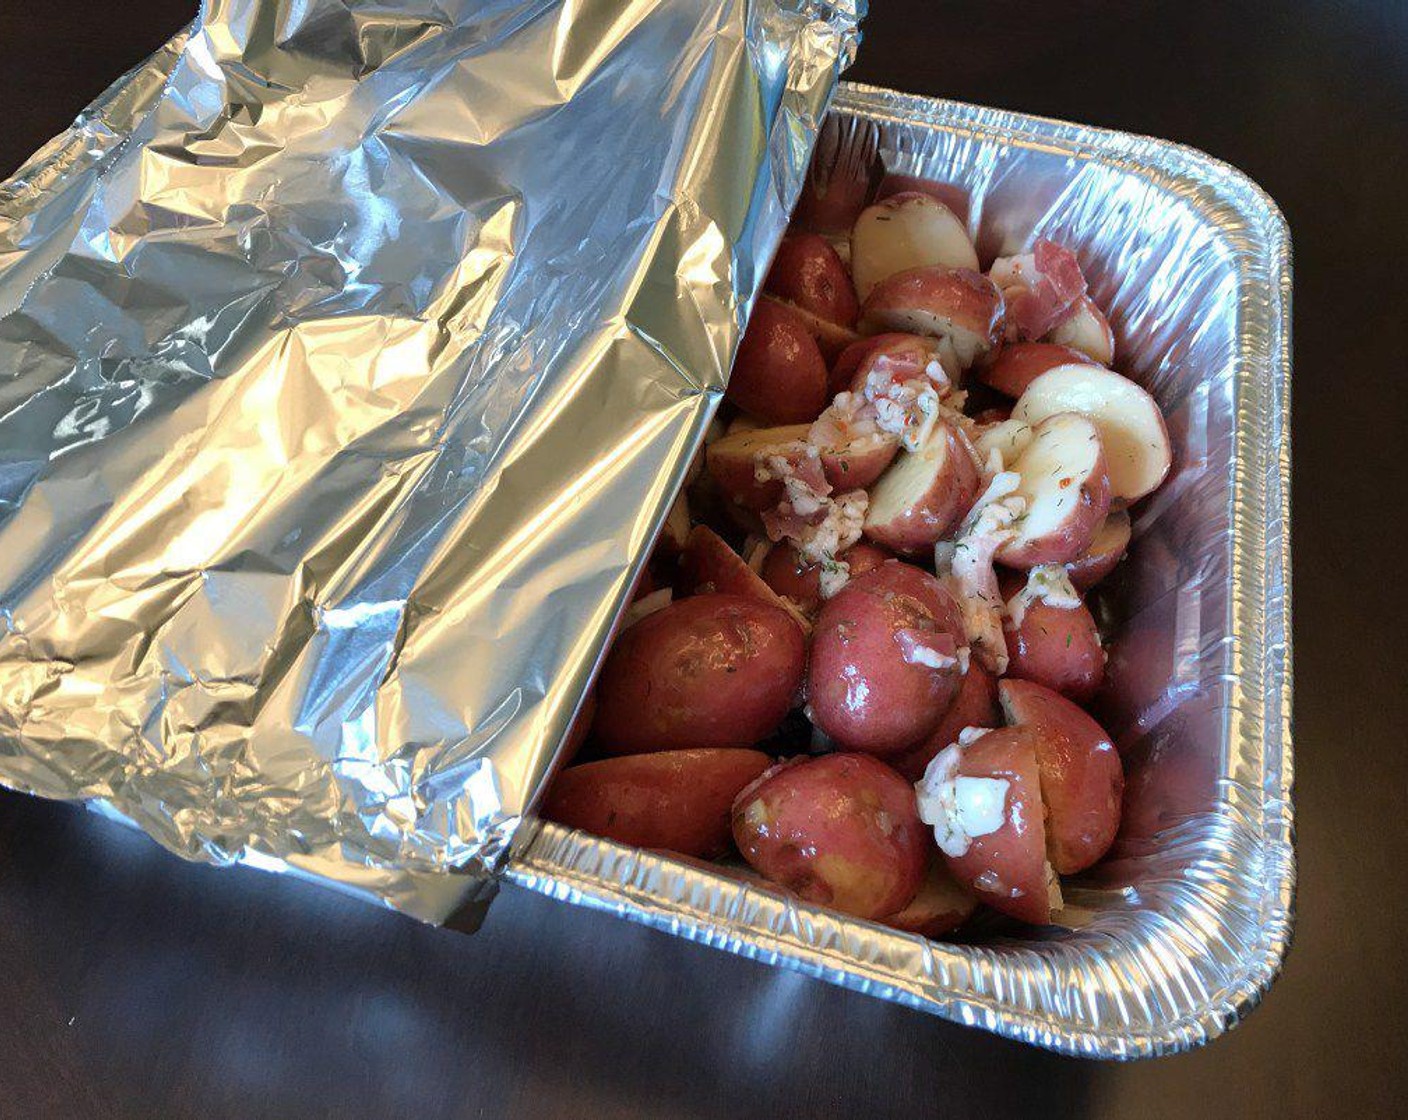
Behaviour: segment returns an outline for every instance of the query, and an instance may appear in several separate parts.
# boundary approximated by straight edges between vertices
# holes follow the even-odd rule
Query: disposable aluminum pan
[[[916,175],[958,187],[984,262],[1043,233],[1077,248],[1097,302],[1108,311],[1117,336],[1117,366],[1153,391],[1168,420],[1176,457],[1168,483],[1137,512],[1131,554],[1100,600],[1112,647],[1102,716],[1124,755],[1128,785],[1122,834],[1105,862],[1067,886],[1059,926],[1026,935],[1003,926],[966,944],[937,943],[796,902],[736,878],[548,824],[525,836],[507,876],[521,886],[1065,1053],[1112,1059],[1184,1050],[1221,1034],[1258,1002],[1280,967],[1292,925],[1294,874],[1292,806],[1289,521],[1290,246],[1285,223],[1269,198],[1237,170],[1186,147],[1143,137],[852,85],[843,86],[819,142],[814,177]]]

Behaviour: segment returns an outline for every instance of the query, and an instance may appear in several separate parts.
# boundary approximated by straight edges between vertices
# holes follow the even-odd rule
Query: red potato
[[[749,510],[760,511],[773,507],[783,498],[784,486],[780,479],[772,477],[758,478],[759,464],[769,456],[780,455],[803,467],[808,456],[807,441],[810,424],[742,430],[728,435],[709,445],[706,455],[706,470],[728,498]]]
[[[944,421],[935,423],[927,440],[915,451],[902,450],[872,489],[863,529],[866,537],[902,555],[921,556],[956,527],[976,500],[981,479],[974,458],[964,443],[964,437]]]
[[[559,773],[546,794],[541,816],[629,846],[673,851],[698,858],[718,858],[731,848],[731,807],[738,793],[772,765],[772,759],[758,751],[737,749],[697,749],[611,758],[567,768]]]
[[[747,597],[786,611],[807,634],[811,630],[810,622],[796,606],[784,600],[717,534],[706,525],[697,525],[691,531],[681,559],[681,574],[684,586],[689,594],[723,593]]]
[[[823,601],[820,589],[821,565],[805,561],[791,544],[782,543],[771,548],[764,559],[760,575],[773,591],[799,606],[804,612],[811,613],[819,609]],[[855,579],[890,559],[894,559],[893,552],[862,540],[839,554],[836,559],[847,564],[851,579]]]
[[[998,703],[997,678],[971,659],[967,671],[963,675],[957,694],[935,731],[920,745],[900,755],[887,759],[888,763],[909,780],[917,782],[923,775],[928,765],[936,755],[959,740],[960,733],[967,727],[990,728],[1000,725],[1001,715]]]
[[[1014,526],[1014,535],[997,549],[996,559],[1009,567],[1026,568],[1042,564],[1063,564],[1076,558],[1088,547],[1110,507],[1111,486],[1101,439],[1092,421],[1074,413],[1060,413],[1048,416],[1033,425],[1031,440],[1011,468],[1021,477],[1015,494],[1026,501],[1024,515]]]
[[[854,143],[839,137],[836,118],[832,119],[817,136],[816,151],[804,181],[793,219],[794,225],[826,235],[848,235],[853,223],[872,195],[882,172],[873,143]]]
[[[849,327],[829,320],[813,313],[804,308],[778,301],[773,297],[765,294],[758,304],[773,304],[786,308],[810,335],[826,363],[833,363],[845,349],[861,339],[861,335]]]
[[[806,323],[789,307],[773,300],[757,301],[737,353],[725,394],[727,399],[746,412],[774,425],[811,422],[827,404],[827,367]]]
[[[817,448],[826,481],[838,491],[864,489],[872,485],[892,462],[900,446],[900,437],[893,433],[880,430],[873,419],[856,415],[856,406],[865,403],[852,397],[844,399],[849,401],[850,408],[837,403],[825,410],[809,430],[808,442]]]
[[[884,199],[907,193],[918,193],[932,196],[947,207],[962,221],[966,221],[970,208],[970,197],[965,189],[957,185],[919,177],[889,172],[881,181],[876,191],[876,199]]]
[[[931,852],[923,882],[913,900],[902,910],[883,919],[884,924],[904,932],[916,933],[927,938],[941,937],[958,928],[971,917],[978,904],[975,895],[955,879],[939,853]]]
[[[792,706],[803,677],[806,639],[788,612],[753,599],[731,594],[705,594],[677,601],[621,632],[604,662],[597,685],[598,708],[592,734],[607,755],[708,747],[749,747],[774,730]]]
[[[948,866],[957,880],[974,891],[979,900],[1002,913],[1033,924],[1046,924],[1050,919],[1054,900],[1048,886],[1045,831],[1035,733],[1024,726],[997,729],[937,757],[917,790],[922,819],[933,824]],[[980,828],[974,828],[974,814],[965,811],[966,796],[960,784],[965,778],[1005,784],[988,788],[1002,797],[992,820],[982,819]]]
[[[857,219],[851,233],[851,267],[857,293],[863,299],[882,281],[897,273],[923,266],[978,270],[978,258],[965,226],[949,208],[931,194],[916,192],[905,192],[890,196],[865,209]]]
[[[866,755],[841,753],[811,759],[797,758],[776,766],[740,793],[733,806],[733,833],[736,846],[751,866],[801,899],[871,920],[901,911],[912,901],[923,880],[929,844],[926,832],[917,815],[913,787],[884,764]]]
[[[984,384],[1014,399],[1020,397],[1032,380],[1051,369],[1064,365],[1085,363],[1089,360],[1084,353],[1071,347],[1048,342],[1017,342],[1003,345],[977,368],[977,378]]]
[[[1087,294],[1077,301],[1072,312],[1052,329],[1045,337],[1049,342],[1073,349],[1097,364],[1108,367],[1113,364],[1115,344],[1112,330],[1108,320]]]
[[[1007,672],[1009,677],[1035,682],[1079,702],[1086,702],[1093,698],[1104,679],[1105,658],[1098,629],[1088,608],[1082,603],[1072,606],[1061,606],[1038,599],[1025,606],[1019,619],[1009,618],[1003,626],[1009,657]]]
[[[1013,416],[1034,426],[1055,413],[1072,412],[1087,416],[1099,432],[1106,459],[1112,497],[1130,503],[1157,489],[1168,473],[1173,458],[1165,422],[1153,398],[1137,384],[1113,372],[1091,364],[1073,364],[1052,369],[1032,381],[1014,407]]]
[[[900,753],[932,734],[959,689],[960,672],[957,654],[965,639],[958,603],[933,576],[911,565],[890,561],[852,581],[823,605],[814,630],[808,678],[809,713],[814,725],[845,749],[882,755]]]
[[[1126,510],[1111,510],[1098,528],[1089,546],[1077,557],[1064,566],[1074,587],[1083,593],[1097,584],[1113,571],[1125,554],[1131,537],[1131,520]]]
[[[1045,829],[1048,860],[1059,874],[1073,874],[1091,866],[1106,854],[1119,829],[1124,782],[1121,760],[1107,732],[1077,705],[1049,690],[1029,681],[1005,680],[999,685],[999,697],[1008,722],[1034,731],[1041,789],[1047,812]]]
[[[794,233],[783,237],[765,282],[764,291],[827,321],[849,328],[854,327],[859,311],[858,301],[845,265],[827,240],[815,233]]]
[[[900,331],[929,336],[950,342],[961,368],[966,369],[996,346],[1002,337],[1003,298],[995,284],[984,275],[965,269],[932,266],[912,269],[890,276],[877,284],[864,300],[860,322],[862,332]]]

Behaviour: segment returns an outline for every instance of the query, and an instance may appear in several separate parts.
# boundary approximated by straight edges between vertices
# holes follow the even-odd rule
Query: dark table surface
[[[271,876],[185,865],[142,838],[71,808],[0,793],[0,1117],[421,1117],[1189,1115],[1400,1116],[1408,1079],[1402,1044],[1408,739],[1401,637],[1408,615],[1398,573],[1405,540],[1405,361],[1399,336],[1408,302],[1408,7],[1401,0],[1318,3],[876,1],[853,79],[1153,134],[1192,144],[1245,169],[1282,205],[1295,237],[1295,728],[1300,874],[1297,937],[1284,974],[1250,1020],[1203,1051],[1124,1066],[1068,1060],[510,888],[472,940]],[[194,0],[6,0],[0,7],[0,176],[69,121],[90,97],[189,19]]]

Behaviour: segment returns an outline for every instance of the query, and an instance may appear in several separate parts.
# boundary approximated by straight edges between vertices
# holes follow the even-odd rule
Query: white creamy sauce
[[[934,829],[936,843],[945,854],[954,857],[965,855],[974,839],[998,831],[1006,821],[1006,802],[1010,784],[1006,779],[960,776],[957,772],[963,746],[953,743],[933,759],[915,789],[920,818]],[[965,740],[971,743],[988,729],[967,728],[960,737],[961,743],[969,732],[979,732]]]

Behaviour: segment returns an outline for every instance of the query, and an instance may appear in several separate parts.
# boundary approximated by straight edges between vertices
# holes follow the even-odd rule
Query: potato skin
[[[854,327],[859,310],[859,304],[846,268],[836,251],[826,239],[814,233],[792,233],[782,239],[765,282],[766,291],[823,319],[849,328]]]
[[[914,566],[890,560],[852,582],[823,605],[814,631],[808,681],[808,700],[813,722],[845,749],[881,755],[900,753],[932,734],[958,690],[960,673],[957,664],[939,669],[906,661],[898,632],[904,631],[951,641],[954,652],[966,642],[959,609],[949,592],[931,575]]]
[[[970,890],[955,879],[938,850],[933,850],[930,855],[924,879],[916,895],[904,909],[882,919],[883,923],[899,931],[916,933],[928,938],[936,938],[950,933],[966,922],[978,906],[977,899]]]
[[[1031,729],[1036,734],[1036,748],[1042,795],[1047,808],[1046,835],[1047,857],[1058,874],[1071,874],[1084,870],[1102,858],[1113,842],[1120,825],[1124,778],[1121,759],[1109,736],[1097,722],[1075,704],[1051,690],[1029,681],[1005,680],[998,686],[1001,702],[1010,723]]]
[[[903,910],[915,896],[923,879],[930,842],[924,824],[919,820],[913,787],[891,769],[869,755],[838,753],[819,757],[793,759],[776,766],[739,794],[733,806],[733,836],[739,850],[751,866],[800,898],[863,918],[879,918]]]
[[[1075,559],[1064,565],[1074,588],[1083,593],[1103,580],[1116,568],[1126,553],[1131,537],[1131,524],[1128,511],[1122,510],[1111,510],[1096,531],[1091,544]]]
[[[1036,734],[1023,726],[994,730],[962,748],[958,770],[959,776],[1004,779],[1008,784],[1003,825],[994,832],[973,838],[964,855],[944,857],[956,879],[974,890],[979,900],[996,910],[1032,924],[1046,924],[1050,917],[1050,903],[1047,891],[1045,830],[1036,752]]]
[[[922,777],[930,761],[941,751],[958,740],[959,734],[965,727],[996,727],[1001,725],[1001,714],[998,704],[997,679],[974,660],[970,660],[967,672],[963,675],[956,695],[936,729],[918,746],[886,761],[909,780],[916,782]]]
[[[1073,608],[1061,608],[1038,599],[1027,607],[1020,625],[1012,627],[1010,619],[1004,629],[1009,653],[1008,676],[1038,683],[1078,702],[1087,702],[1095,695],[1104,679],[1105,659],[1098,629],[1090,612],[1084,604]]]
[[[772,731],[791,707],[802,679],[806,644],[800,628],[784,610],[750,598],[726,594],[705,594],[677,601],[621,632],[606,659],[597,686],[598,709],[592,735],[606,755],[708,747],[749,747]]]
[[[775,426],[813,421],[827,405],[827,367],[817,343],[798,315],[785,305],[769,300],[757,301],[738,350],[725,393],[727,399],[746,412]]]
[[[783,542],[772,548],[762,564],[761,577],[774,592],[793,601],[805,612],[812,613],[819,609],[823,601],[820,592],[820,565],[809,563],[802,559],[792,545]],[[895,558],[889,550],[865,541],[861,541],[837,555],[839,560],[848,564],[852,580],[877,567],[886,560]]]
[[[731,807],[738,793],[773,764],[762,752],[738,749],[695,749],[611,758],[570,767],[559,774],[547,792],[541,815],[547,819],[631,846],[667,850],[703,859],[718,858],[731,848]]]

